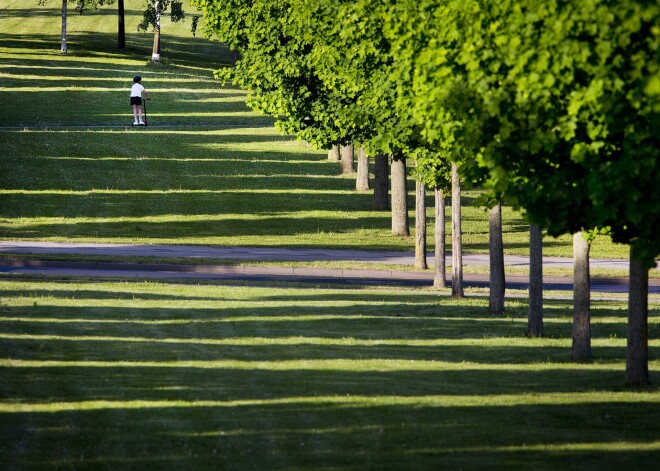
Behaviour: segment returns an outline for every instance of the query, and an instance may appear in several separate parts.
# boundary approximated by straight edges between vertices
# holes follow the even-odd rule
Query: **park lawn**
[[[592,302],[593,361],[579,364],[569,361],[572,310],[568,300],[545,300],[546,339],[527,338],[525,301],[510,300],[506,318],[487,316],[487,299],[476,297],[459,302],[429,290],[364,287],[338,287],[226,283],[58,280],[0,277],[0,466],[4,469],[330,469],[334,470],[393,469],[652,469],[660,456],[660,390],[655,386],[639,392],[625,386],[626,301]],[[650,374],[654,385],[659,383],[659,303],[650,303]]]
[[[143,2],[127,0],[127,50],[120,53],[115,49],[116,7],[106,7],[80,15],[70,10],[68,25],[68,55],[59,54],[59,6],[55,2],[35,9],[17,0],[0,0],[0,30],[13,32],[0,35],[0,98],[4,104],[0,120],[0,239],[121,243],[174,243],[195,244],[411,250],[415,239],[391,236],[389,212],[372,211],[372,194],[354,192],[354,177],[340,175],[336,164],[327,161],[325,153],[275,131],[271,119],[255,114],[245,105],[246,93],[213,80],[212,71],[230,63],[229,51],[224,45],[189,35],[190,20],[176,24],[163,20],[162,65],[149,64],[152,34],[135,32]],[[463,194],[463,247],[467,253],[485,253],[488,249],[487,213],[471,205],[480,193],[473,189]],[[140,74],[154,98],[148,105],[149,129],[131,129],[127,92],[134,74]],[[527,225],[519,213],[504,208],[504,240],[506,254],[526,254],[528,245]],[[592,257],[626,258],[628,249],[601,237],[593,244]],[[545,239],[545,255],[572,256],[570,236]],[[411,179],[410,208],[414,199]],[[430,226],[429,243],[434,239]]]

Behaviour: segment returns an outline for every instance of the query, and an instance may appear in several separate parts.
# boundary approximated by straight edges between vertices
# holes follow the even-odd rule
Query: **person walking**
[[[147,90],[142,86],[141,81],[141,76],[135,76],[133,79],[133,84],[131,88],[130,103],[131,103],[134,117],[133,125],[146,125],[142,118],[142,94],[144,93],[146,99],[150,101],[150,96]]]

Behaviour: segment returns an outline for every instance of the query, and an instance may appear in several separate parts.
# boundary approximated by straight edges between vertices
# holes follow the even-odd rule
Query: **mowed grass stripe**
[[[641,397],[637,394],[625,393],[563,393],[475,396],[465,395],[393,396],[334,396],[292,397],[269,399],[248,399],[229,401],[145,401],[141,400],[127,401],[92,401],[37,403],[0,403],[0,413],[54,413],[68,411],[79,411],[123,409],[222,408],[291,405],[333,405],[351,408],[392,407],[402,406],[413,407],[450,407],[454,408],[475,407],[506,407],[526,405],[580,405],[597,404],[605,402],[612,404],[654,404],[660,402],[660,393],[645,395]]]

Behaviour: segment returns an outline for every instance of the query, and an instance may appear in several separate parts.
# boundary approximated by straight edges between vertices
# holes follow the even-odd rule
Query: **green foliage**
[[[158,26],[158,19],[160,15],[167,11],[168,7],[170,10],[170,17],[172,22],[177,22],[185,19],[185,15],[181,1],[173,0],[146,0],[146,7],[143,13],[143,20],[138,26],[138,31],[147,31],[150,27],[155,30]],[[197,21],[195,20],[193,24],[193,36],[196,28]]]
[[[463,171],[481,167],[489,171],[488,187],[496,194],[503,194],[554,235],[597,227],[607,227],[615,241],[630,243],[649,267],[660,251],[660,183],[657,166],[659,147],[655,131],[658,127],[658,91],[660,6],[638,1],[502,1],[430,1],[400,1],[391,7],[385,23],[384,34],[391,38],[399,76],[412,71],[412,86],[399,97],[398,104],[412,110],[426,140],[466,156]]]

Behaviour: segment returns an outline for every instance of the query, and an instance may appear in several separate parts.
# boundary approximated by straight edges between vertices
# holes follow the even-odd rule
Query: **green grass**
[[[0,233],[2,239],[126,243],[161,243],[411,250],[415,239],[391,236],[389,213],[372,210],[372,194],[354,192],[354,178],[339,175],[337,165],[327,161],[326,154],[278,133],[272,128],[272,120],[253,113],[245,104],[246,93],[214,81],[212,71],[229,63],[229,52],[223,44],[189,36],[190,20],[178,25],[164,20],[162,46],[163,65],[149,64],[152,34],[135,32],[143,1],[127,1],[127,51],[115,50],[116,7],[107,7],[80,15],[70,11],[68,26],[68,55],[59,54],[59,6],[56,2],[34,9],[17,0],[0,0],[0,32],[0,52],[0,96],[3,106],[0,123]],[[487,253],[487,213],[471,205],[479,191],[466,191],[463,198],[463,249],[468,253]],[[149,129],[133,129],[125,126],[132,120],[127,94],[134,74],[140,74],[154,99],[148,103]],[[527,254],[528,240],[527,227],[520,215],[504,208],[504,250],[511,254]],[[613,244],[601,236],[592,247],[592,257],[627,257],[627,247]],[[545,240],[545,255],[572,256],[571,237]],[[411,181],[410,207],[414,198]]]
[[[568,301],[548,300],[545,306],[547,339],[526,339],[526,306],[511,300],[506,318],[487,316],[487,299],[472,298],[460,303],[427,290],[355,288],[315,289],[249,284],[188,284],[172,282],[117,282],[53,281],[5,278],[0,281],[0,466],[7,469],[331,469],[335,470],[416,469],[652,469],[660,456],[659,389],[637,391],[624,388],[626,321],[625,301],[592,303],[593,362],[576,364],[569,361],[572,310]],[[652,381],[659,383],[658,303],[650,304],[650,363]]]

